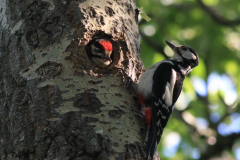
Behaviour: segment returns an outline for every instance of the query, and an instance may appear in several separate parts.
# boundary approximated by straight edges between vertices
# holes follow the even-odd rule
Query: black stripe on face
[[[103,59],[103,57],[98,55],[94,55],[94,57]]]
[[[198,56],[195,50],[192,48],[188,46],[187,46],[191,53],[192,52],[197,58]]]
[[[101,50],[103,50],[103,48],[100,44],[99,41],[95,41],[94,44],[95,47]]]
[[[182,55],[180,47],[178,47],[176,51],[176,52],[179,56],[183,58]]]
[[[101,56],[102,57],[103,56],[102,51],[103,50],[101,50],[94,45],[92,45],[91,48],[91,54],[95,56]]]
[[[196,56],[196,60],[195,58],[194,63],[191,64],[192,68],[196,67],[199,63],[199,60],[197,52],[192,48],[190,47],[187,48]]]
[[[186,51],[187,51],[187,46],[183,46],[179,47],[181,49],[179,50]]]

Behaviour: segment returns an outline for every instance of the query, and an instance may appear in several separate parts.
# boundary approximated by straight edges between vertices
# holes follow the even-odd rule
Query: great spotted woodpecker
[[[112,54],[112,43],[110,41],[103,39],[98,39],[90,42],[87,46],[87,53],[91,61],[99,68],[107,68],[112,62],[111,56]]]
[[[198,65],[199,61],[198,55],[196,51],[190,47],[183,45],[177,47],[173,44],[167,41],[166,40],[167,45],[173,50],[174,54],[172,58],[165,60],[159,62],[149,67],[141,76],[138,83],[136,88],[139,101],[145,111],[145,116],[146,122],[149,128],[148,134],[147,149],[146,154],[147,152],[146,160],[152,159],[158,143],[159,143],[164,129],[173,110],[173,107],[179,96],[182,89],[183,82],[185,77],[192,69]],[[149,108],[145,107],[145,104],[149,104]]]

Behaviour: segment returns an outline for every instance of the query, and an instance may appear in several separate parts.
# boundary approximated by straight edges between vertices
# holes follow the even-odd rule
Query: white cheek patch
[[[111,62],[109,61],[104,61],[105,66],[106,65],[110,65]]]
[[[187,59],[194,59],[195,60],[197,58],[193,53],[188,50],[187,51],[183,51],[182,54],[183,57]]]

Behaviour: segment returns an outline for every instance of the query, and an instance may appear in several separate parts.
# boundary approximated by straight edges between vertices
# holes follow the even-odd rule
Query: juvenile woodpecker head
[[[90,45],[87,51],[89,56],[91,60],[97,67],[101,68],[105,68],[109,66],[112,62],[111,56],[112,52],[112,43],[109,41],[102,39],[96,39],[98,40],[94,40]]]
[[[198,65],[199,61],[198,55],[196,51],[190,47],[188,46],[182,45],[178,46],[178,47],[168,41],[166,41],[167,45],[173,50],[174,54],[173,58],[171,59],[178,61],[183,62],[183,63],[188,65],[192,68],[196,67]]]

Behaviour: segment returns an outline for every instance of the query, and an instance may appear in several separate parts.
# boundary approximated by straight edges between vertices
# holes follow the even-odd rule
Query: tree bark
[[[138,11],[135,5],[135,0],[51,0],[0,0],[0,104],[0,149],[1,159],[44,159],[49,160],[56,159],[65,160],[69,159],[80,160],[97,159],[101,160],[110,159],[142,159],[145,155],[145,149],[144,140],[146,132],[146,126],[136,101],[136,97],[133,88],[125,88],[123,81],[123,76],[118,68],[123,68],[130,77],[136,81],[144,68],[139,56],[140,50],[138,27],[137,23]],[[91,40],[99,38],[108,39],[113,43],[113,51],[114,57],[113,64],[107,69],[98,69],[89,59],[86,52],[86,46]]]

